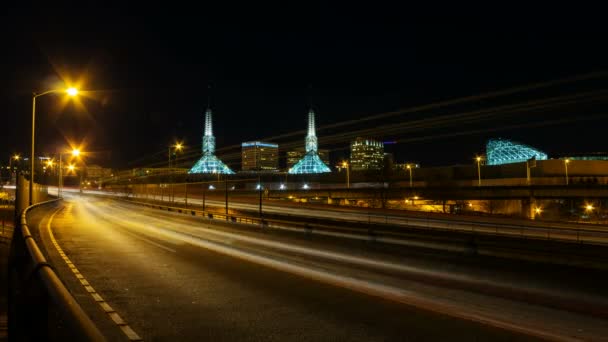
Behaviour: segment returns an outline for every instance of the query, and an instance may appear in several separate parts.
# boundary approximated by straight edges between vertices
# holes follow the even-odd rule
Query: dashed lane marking
[[[55,215],[62,209],[59,209],[52,214],[47,223],[47,228],[51,241],[66,264],[71,270],[87,292],[90,293],[94,300],[99,304],[101,308],[109,317],[121,330],[127,337],[130,341],[144,341],[122,318],[101,296],[90,284],[80,272],[65,253],[55,238],[51,228],[51,224]]]

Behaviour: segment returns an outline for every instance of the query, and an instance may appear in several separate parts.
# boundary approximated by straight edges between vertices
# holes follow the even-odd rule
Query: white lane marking
[[[152,232],[160,238],[166,238],[184,242],[216,252],[285,272],[359,292],[414,306],[426,310],[473,321],[508,330],[548,339],[567,340],[577,340],[556,332],[537,328],[531,325],[521,325],[502,318],[494,318],[477,310],[464,311],[461,307],[454,304],[443,303],[432,298],[425,298],[416,293],[400,288],[337,274],[330,273],[308,266],[297,265],[283,260],[279,260],[225,245],[224,242],[209,241],[207,237],[198,236],[190,233],[181,232],[166,228],[166,222],[162,228],[148,223],[142,225],[141,220],[127,221],[121,216],[122,220],[116,220],[123,225]],[[311,250],[304,247],[297,247],[302,249],[298,251],[337,260],[347,260],[351,262],[376,266],[383,263],[365,258],[354,257],[339,253]],[[406,270],[410,267],[396,264],[383,264],[384,267]],[[202,228],[202,230],[215,235],[218,231]],[[147,221],[153,220],[158,221],[162,220],[147,217]],[[231,236],[238,239],[243,236]],[[134,216],[144,216],[139,213]],[[132,212],[125,216],[132,216]],[[231,233],[222,232],[227,235]],[[250,239],[257,240],[254,238],[243,238]],[[274,244],[277,242],[266,242]]]
[[[485,314],[476,310],[464,311],[457,305],[444,303],[428,298],[422,298],[416,293],[404,289],[341,275],[333,274],[307,266],[298,265],[285,261],[271,258],[225,245],[220,242],[209,241],[197,236],[179,232],[146,224],[136,224],[129,221],[129,225],[153,232],[160,236],[184,242],[219,253],[295,275],[374,296],[386,299],[427,310],[500,328],[546,339],[557,340],[576,340],[558,333],[513,323],[503,319],[489,317]]]
[[[130,327],[107,303],[88,282],[80,272],[76,268],[60,246],[54,236],[51,226],[51,224],[56,214],[63,208],[60,208],[52,214],[47,223],[47,230],[50,238],[57,251],[64,261],[70,268],[76,277],[81,283],[85,289],[108,315],[115,322],[130,341],[143,341],[143,339],[136,333]]]

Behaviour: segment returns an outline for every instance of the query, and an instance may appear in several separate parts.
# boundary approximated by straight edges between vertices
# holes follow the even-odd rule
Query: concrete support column
[[[528,218],[534,220],[536,215],[535,210],[535,208],[538,206],[534,197],[530,197],[529,201],[528,212]]]

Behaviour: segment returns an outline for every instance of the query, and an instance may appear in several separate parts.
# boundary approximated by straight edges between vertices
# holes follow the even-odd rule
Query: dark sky
[[[199,153],[204,111],[210,91],[218,148],[304,130],[308,105],[316,109],[319,127],[392,111],[583,74],[608,72],[607,30],[600,19],[569,13],[522,18],[492,13],[445,14],[423,17],[401,9],[383,9],[367,12],[366,7],[348,14],[343,8],[313,7],[305,9],[280,9],[236,12],[198,9],[85,8],[69,9],[7,9],[1,14],[0,27],[3,47],[0,59],[0,108],[3,126],[0,138],[0,163],[5,163],[12,152],[28,155],[31,119],[31,92],[54,88],[57,80],[75,81],[88,91],[79,105],[65,104],[62,96],[47,96],[37,99],[37,150],[52,153],[69,141],[84,141],[95,163],[120,168],[159,164],[166,156],[167,146],[177,139],[186,141],[193,159]],[[398,142],[386,148],[400,161],[416,161],[428,166],[470,162],[474,154],[483,152],[486,139],[494,137],[511,138],[537,147],[551,154],[608,150],[603,134],[607,121],[607,76],[581,82],[574,82],[536,91],[383,118],[318,132],[321,147],[331,148],[335,160],[346,154],[351,131],[393,125],[400,127],[389,133],[381,127],[369,136]],[[591,95],[541,108],[522,107],[514,113],[496,109],[484,120],[454,121],[457,114],[554,98],[560,101],[584,92]],[[407,127],[407,123],[449,115],[443,126],[431,123]],[[302,133],[278,142],[304,142]],[[238,170],[239,159],[235,153],[227,162]],[[494,131],[498,126],[514,128]]]

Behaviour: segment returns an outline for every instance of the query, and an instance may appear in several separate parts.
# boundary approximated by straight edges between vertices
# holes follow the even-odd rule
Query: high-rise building
[[[305,148],[301,147],[302,148],[297,148],[287,151],[287,169],[292,168],[298,161],[304,157],[306,153]],[[329,150],[325,149],[317,149],[317,153],[320,159],[327,165],[329,165]]]
[[[270,171],[278,170],[278,144],[256,141],[250,142],[242,142],[242,171],[250,171],[252,170],[261,171],[265,170]]]
[[[235,174],[231,169],[215,156],[215,138],[212,129],[212,112],[210,108],[208,108],[205,114],[205,123],[204,134],[202,138],[202,149],[203,155],[196,164],[192,167],[188,173],[193,174],[201,173],[206,174]]]
[[[309,111],[308,133],[305,139],[305,147],[306,153],[303,158],[287,171],[290,174],[307,174],[328,173],[332,171],[329,168],[320,158],[318,154],[318,144],[315,127],[315,116],[314,112],[311,108]]]
[[[350,160],[351,170],[357,171],[372,170],[379,170],[383,168],[384,162],[384,146],[382,142],[371,139],[366,139],[359,137],[351,142],[351,156]]]

